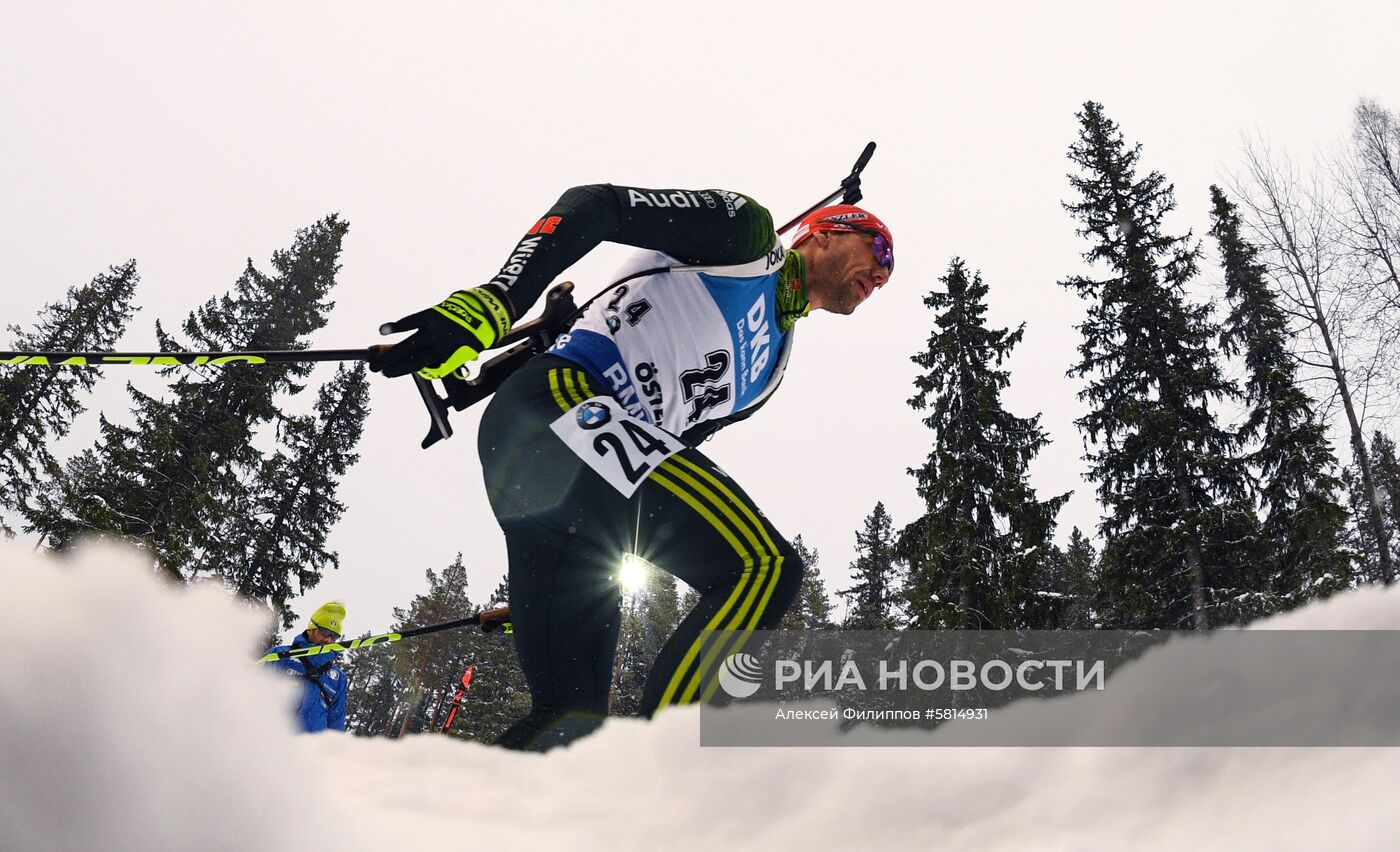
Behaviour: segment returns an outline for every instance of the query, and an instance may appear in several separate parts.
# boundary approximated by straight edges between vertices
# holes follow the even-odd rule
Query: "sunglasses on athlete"
[[[886,237],[878,231],[852,223],[846,220],[825,219],[824,222],[831,222],[851,231],[873,236],[871,249],[877,263],[892,273],[893,267],[893,249]]]

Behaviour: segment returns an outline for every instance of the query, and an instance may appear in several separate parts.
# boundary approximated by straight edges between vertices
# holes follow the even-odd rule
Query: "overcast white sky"
[[[1055,282],[1079,270],[1082,246],[1062,208],[1077,108],[1094,98],[1144,150],[1143,163],[1175,182],[1181,209],[1168,227],[1206,233],[1209,186],[1237,167],[1241,132],[1259,132],[1303,158],[1342,139],[1358,96],[1400,108],[1399,8],[1393,3],[1178,3],[1141,10],[1125,4],[807,3],[245,3],[9,3],[0,37],[0,321],[28,325],[39,308],[110,265],[135,256],[142,276],[139,313],[121,345],[150,348],[156,318],[171,324],[233,283],[248,256],[262,264],[300,228],[333,211],[350,221],[334,314],[313,343],[344,348],[376,342],[375,327],[490,277],[520,234],[567,186],[587,182],[736,189],[759,198],[782,222],[833,188],[868,139],[880,144],[865,178],[866,203],[893,227],[900,254],[895,279],[850,319],[819,314],[802,322],[785,387],[758,417],[712,440],[704,449],[742,483],[781,531],[818,547],[830,588],[844,587],[856,530],[879,499],[903,525],[919,512],[908,468],[922,462],[930,436],[904,402],[933,316],[919,302],[956,254],[986,276],[994,325],[1028,324],[1004,402],[1020,416],[1041,412],[1053,442],[1033,469],[1042,496],[1077,490],[1060,523],[1092,530],[1099,513],[1081,475],[1078,382],[1063,375],[1075,358],[1080,302]],[[424,588],[421,574],[468,548],[476,595],[484,597],[505,569],[504,545],[484,498],[473,437],[479,411],[455,415],[458,437],[427,452],[418,449],[426,418],[410,382],[376,379],[361,460],[340,489],[349,511],[332,538],[344,565],[309,597],[346,599],[351,631],[387,628],[391,610]],[[567,273],[587,295],[597,290],[625,252],[606,246]],[[112,370],[91,404],[123,417],[125,378],[153,390],[152,375]],[[74,451],[94,439],[96,415],[85,416],[62,451]]]

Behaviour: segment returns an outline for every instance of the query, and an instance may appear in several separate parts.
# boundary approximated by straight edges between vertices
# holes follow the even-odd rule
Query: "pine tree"
[[[1391,547],[1392,562],[1400,559],[1400,548],[1396,548],[1400,542],[1392,531],[1400,530],[1400,457],[1397,453],[1396,442],[1377,430],[1373,435],[1372,444],[1376,458],[1375,465],[1378,493],[1386,520],[1385,528],[1388,535],[1388,542]]]
[[[1221,373],[1211,342],[1210,307],[1188,304],[1184,290],[1197,272],[1198,249],[1190,238],[1165,235],[1161,221],[1175,206],[1172,187],[1155,171],[1140,179],[1135,175],[1141,146],[1127,147],[1118,128],[1093,101],[1080,111],[1081,135],[1068,154],[1081,173],[1069,177],[1081,199],[1063,206],[1081,223],[1077,233],[1092,243],[1084,259],[1108,268],[1104,279],[1076,275],[1060,283],[1089,301],[1078,362],[1069,375],[1090,378],[1080,395],[1092,409],[1076,422],[1089,443],[1089,477],[1098,483],[1098,496],[1107,513],[1099,527],[1105,542],[1103,577],[1113,588],[1123,626],[1208,629],[1211,587],[1238,588],[1236,576],[1223,576],[1241,561],[1218,556],[1227,531],[1251,524],[1243,471],[1235,457],[1236,439],[1216,422],[1209,403],[1235,391]]]
[[[1052,556],[1055,519],[1068,494],[1041,501],[1028,483],[1028,466],[1048,442],[1037,416],[1019,419],[1003,409],[1000,396],[1011,380],[1001,366],[1023,334],[1023,330],[988,329],[985,322],[987,286],[978,273],[970,276],[963,260],[954,257],[942,281],[946,290],[925,295],[924,304],[939,312],[925,351],[911,358],[925,371],[915,379],[916,394],[908,402],[916,410],[929,412],[922,420],[935,434],[933,446],[923,466],[910,470],[925,506],[924,514],[901,532],[899,551],[910,567],[906,594],[913,626],[922,629],[982,627],[1007,630],[1043,622],[1044,599],[1037,595],[1036,572]]]
[[[354,451],[368,413],[368,384],[363,363],[350,368],[340,367],[331,381],[319,389],[313,415],[285,417],[279,430],[282,444],[287,448],[264,459],[246,489],[241,511],[226,514],[221,532],[201,555],[197,570],[224,577],[238,593],[250,599],[264,601],[280,618],[283,627],[290,627],[297,617],[286,605],[287,600],[315,586],[325,571],[339,567],[338,555],[326,547],[327,536],[346,508],[336,497],[338,481],[359,458]]]
[[[278,396],[298,393],[310,364],[223,365],[166,370],[177,375],[169,399],[157,399],[128,385],[136,425],[122,426],[101,418],[99,443],[72,462],[30,515],[30,528],[43,534],[54,548],[64,548],[84,531],[108,532],[144,543],[161,569],[175,577],[190,577],[202,552],[219,549],[218,535],[228,514],[251,510],[249,482],[263,461],[251,438],[258,427],[279,418]],[[348,226],[333,215],[298,233],[292,249],[273,254],[274,277],[261,274],[250,262],[231,293],[206,303],[190,315],[181,328],[193,345],[184,346],[157,323],[157,336],[164,350],[193,348],[218,351],[306,348],[307,336],[324,325],[332,303],[325,299],[335,280],[341,243]]]
[[[882,502],[878,502],[870,514],[865,518],[862,530],[856,533],[857,558],[850,566],[852,580],[856,581],[852,587],[837,593],[848,601],[847,613],[842,625],[847,630],[883,630],[896,628],[900,623],[899,602],[899,563],[891,518]]]
[[[1035,620],[1024,626],[1029,629],[1087,630],[1105,626],[1104,610],[1107,603],[1098,584],[1096,554],[1090,541],[1076,526],[1071,533],[1068,547],[1062,550],[1056,545],[1048,558],[1042,562],[1036,580],[1037,596],[1042,599],[1035,611]]]
[[[42,477],[54,477],[61,469],[50,448],[67,433],[73,421],[84,409],[79,397],[92,389],[99,377],[98,371],[81,368],[48,368],[34,366],[0,370],[0,511],[24,511]],[[124,330],[135,310],[131,302],[139,279],[134,259],[120,266],[113,266],[84,286],[69,288],[64,301],[47,304],[31,332],[11,324],[12,348],[17,351],[97,351],[110,349]],[[0,531],[10,537],[14,532],[0,516]]]
[[[441,733],[450,715],[453,723],[446,733],[456,738],[490,743],[530,709],[530,697],[515,651],[513,637],[498,631],[486,634],[468,627],[378,646],[358,652],[352,668],[347,670],[351,691],[348,701],[348,727],[359,735],[397,737],[404,734]],[[466,614],[506,604],[509,590],[504,579],[480,607],[468,595],[467,569],[460,555],[443,572],[426,571],[428,590],[415,596],[407,607],[394,609],[394,630],[459,619]],[[474,673],[453,717],[451,709],[468,666]]]
[[[681,617],[675,577],[648,564],[643,563],[646,578],[641,588],[624,599],[614,682],[614,692],[610,711],[612,715],[631,716],[640,714],[646,684],[658,654],[678,625]]]
[[[699,594],[695,589],[687,585],[680,590],[678,602],[678,611],[681,619],[683,619],[699,604]]]
[[[808,546],[799,534],[790,543],[804,568],[804,572],[797,597],[782,618],[777,629],[786,633],[780,638],[773,638],[764,651],[777,653],[788,659],[809,659],[823,652],[815,647],[820,641],[814,632],[834,629],[836,625],[832,621],[832,606],[827,597],[825,584],[819,572],[819,556],[816,550]]]
[[[473,656],[470,662],[475,668],[472,684],[465,694],[462,705],[450,731],[451,735],[480,742],[492,742],[511,725],[530,711],[531,699],[517,655],[513,637],[498,630],[488,634],[469,632]],[[485,609],[507,605],[509,598],[508,582],[503,578],[486,602]]]
[[[819,556],[816,550],[808,547],[799,534],[792,540],[792,545],[804,567],[804,574],[797,599],[785,614],[779,625],[779,630],[819,630],[833,627],[831,616],[831,604],[827,597],[825,585],[818,568]]]
[[[1344,471],[1343,477],[1353,523],[1350,533],[1350,540],[1357,556],[1357,579],[1363,582],[1384,582],[1385,574],[1383,563],[1380,557],[1383,550],[1391,556],[1391,562],[1400,561],[1400,540],[1389,531],[1400,529],[1400,463],[1395,442],[1383,433],[1376,430],[1371,439],[1369,458],[1373,473],[1377,501],[1381,510],[1383,522],[1380,526],[1385,542],[1378,541],[1375,533],[1376,525],[1371,522],[1371,504],[1366,495],[1364,484],[1353,466]]]
[[[1219,244],[1225,276],[1226,295],[1232,307],[1221,332],[1222,347],[1228,355],[1243,355],[1247,376],[1243,395],[1249,411],[1240,433],[1254,448],[1247,461],[1256,472],[1261,523],[1252,560],[1261,567],[1265,585],[1253,615],[1288,609],[1346,586],[1351,579],[1351,558],[1343,546],[1347,514],[1335,497],[1340,481],[1334,472],[1337,463],[1311,401],[1298,384],[1296,362],[1288,350],[1288,322],[1270,287],[1256,248],[1242,238],[1239,212],[1218,187],[1211,186],[1213,235]]]
[[[448,705],[474,655],[472,631],[463,629],[435,633],[399,643],[394,655],[394,665],[399,680],[407,685],[409,695],[413,697],[408,732],[419,733],[440,730],[448,712]],[[426,593],[415,596],[407,608],[395,608],[394,630],[459,619],[476,610],[468,594],[467,569],[459,552],[453,562],[439,573],[430,569],[425,572],[428,586]]]
[[[1066,604],[1060,611],[1056,628],[1070,630],[1089,630],[1101,625],[1097,617],[1100,597],[1098,578],[1097,559],[1092,543],[1076,526],[1071,532],[1069,545],[1065,552],[1065,590],[1067,597]]]
[[[666,572],[654,569],[649,573],[645,591],[645,607],[642,611],[642,637],[653,663],[656,655],[678,626],[681,618],[676,578]]]
[[[350,691],[347,697],[347,731],[362,736],[392,736],[391,724],[396,713],[400,696],[405,692],[405,685],[400,681],[394,665],[394,653],[397,643],[379,644],[342,656],[339,663],[345,675]],[[367,631],[358,638],[364,638],[370,635]]]

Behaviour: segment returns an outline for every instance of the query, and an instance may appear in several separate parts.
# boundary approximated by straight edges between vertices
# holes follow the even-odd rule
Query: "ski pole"
[[[517,367],[530,357],[549,348],[575,311],[572,282],[565,281],[553,286],[546,295],[544,311],[539,317],[515,327],[494,347],[502,353],[483,363],[473,380],[449,375],[442,380],[447,396],[438,396],[431,381],[415,374],[413,380],[430,416],[430,429],[421,444],[424,449],[453,434],[448,418],[449,408],[461,410],[491,395]],[[361,349],[291,350],[202,352],[188,351],[155,352],[67,351],[0,351],[0,366],[28,367],[173,366],[224,366],[237,363],[258,364],[370,360],[378,345]]]
[[[262,364],[368,360],[373,352],[370,348],[356,349],[242,351],[208,352],[177,351],[171,352],[49,351],[0,351],[0,366],[108,366],[121,365],[162,367],[188,365],[199,366],[204,365],[221,366],[236,363]]]
[[[222,366],[238,363],[257,364],[368,361],[380,346],[352,349],[236,351],[157,351],[133,352],[48,350],[44,351],[0,351],[0,366],[154,366],[159,367],[188,366]],[[518,326],[497,342],[496,349],[540,336],[551,331],[558,321],[572,313],[574,307],[571,295],[574,285],[570,282],[562,282],[550,289],[546,297],[546,309],[541,317]]]
[[[491,632],[500,627],[505,634],[513,633],[508,606],[480,612],[470,617],[356,639],[344,644],[336,643],[313,645],[267,654],[257,662],[268,662],[317,656],[325,653],[353,651],[378,644],[383,644],[468,626],[479,626],[483,632]]]

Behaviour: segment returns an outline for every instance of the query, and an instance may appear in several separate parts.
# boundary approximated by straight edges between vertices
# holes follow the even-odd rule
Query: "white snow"
[[[727,749],[698,747],[698,712],[673,710],[650,724],[623,719],[570,748],[544,756],[517,754],[429,735],[397,741],[293,733],[288,706],[293,687],[252,664],[263,625],[215,588],[183,589],[154,579],[135,552],[92,547],[60,562],[8,545],[0,547],[0,622],[9,640],[0,661],[0,849],[245,849],[249,850],[431,848],[852,848],[857,849],[1390,848],[1400,822],[1388,800],[1400,770],[1400,748],[935,748]],[[1400,629],[1400,590],[1366,589],[1269,622],[1274,627]],[[1173,695],[1138,693],[1143,719],[1170,720]],[[1301,701],[1330,700],[1301,690]]]

